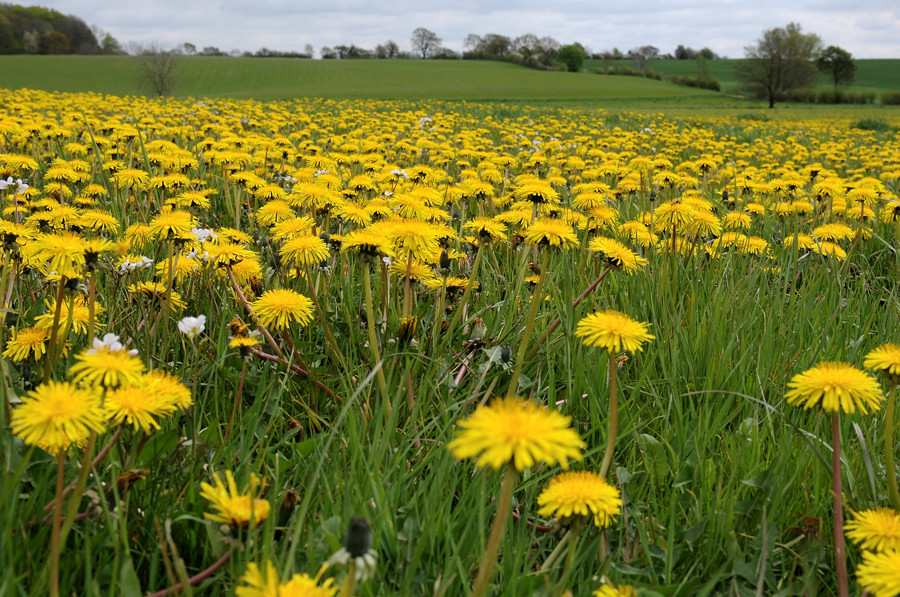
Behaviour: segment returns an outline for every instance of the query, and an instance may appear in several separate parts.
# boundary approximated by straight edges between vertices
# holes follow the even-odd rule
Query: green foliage
[[[45,54],[96,54],[99,50],[99,45],[95,35],[81,19],[75,16],[67,16],[55,10],[38,6],[25,7],[20,5],[0,4],[0,54],[38,53]]]
[[[582,69],[586,56],[585,52],[581,46],[576,44],[561,46],[557,55],[557,60],[565,66],[568,72],[578,72]]]
[[[900,105],[900,91],[884,91],[881,96],[881,103],[884,105]]]
[[[770,108],[774,106],[775,102],[783,100],[788,92],[810,86],[814,80],[815,72],[812,61],[818,52],[822,42],[816,34],[804,34],[799,24],[791,23],[785,27],[766,30],[758,41],[745,49],[746,60],[735,65],[735,76],[741,83],[742,89],[751,96],[767,100]]]
[[[850,85],[855,79],[855,74],[857,69],[857,65],[851,54],[845,50],[839,47],[831,45],[821,52],[816,58],[816,65],[820,71],[827,74],[833,82],[835,90],[840,86]]]
[[[897,127],[893,126],[882,118],[862,118],[855,121],[851,124],[851,127],[857,129],[867,131],[885,132],[888,131],[896,130]]]

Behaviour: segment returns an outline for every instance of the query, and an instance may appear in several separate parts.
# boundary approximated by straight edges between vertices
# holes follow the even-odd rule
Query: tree
[[[582,47],[578,44],[571,44],[562,47],[558,50],[557,58],[561,63],[565,65],[568,72],[579,72],[582,68],[586,55]]]
[[[120,44],[111,34],[107,33],[102,38],[100,49],[102,54],[113,55],[117,55],[125,53]]]
[[[751,95],[768,100],[770,108],[774,107],[775,102],[784,99],[787,92],[809,86],[814,80],[816,73],[813,61],[821,47],[821,40],[816,34],[803,34],[800,24],[791,23],[785,27],[766,30],[755,44],[745,47],[745,60],[738,62],[735,67],[735,76],[741,83],[741,87]]]
[[[424,59],[436,54],[441,49],[442,40],[433,32],[425,28],[419,27],[413,31],[411,42],[411,46],[414,52],[419,55]]]
[[[631,57],[635,62],[637,70],[644,71],[654,59],[658,58],[659,54],[659,50],[654,46],[650,45],[646,45],[631,50],[630,53]]]
[[[139,85],[150,90],[154,94],[159,97],[170,95],[174,89],[177,79],[178,54],[173,50],[167,49],[158,44],[152,44],[143,48],[136,56],[138,72]]]
[[[857,65],[851,54],[842,48],[833,45],[827,47],[816,59],[816,65],[820,71],[828,74],[833,80],[835,91],[839,85],[850,85],[855,79],[855,74]]]

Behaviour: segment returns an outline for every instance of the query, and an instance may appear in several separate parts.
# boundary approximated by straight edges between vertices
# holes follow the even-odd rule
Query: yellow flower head
[[[285,242],[279,251],[280,256],[284,259],[292,262],[297,266],[312,266],[317,265],[330,256],[330,252],[324,240],[317,236],[308,234],[304,235],[298,235]]]
[[[893,381],[894,384],[900,384],[900,345],[894,344],[885,344],[873,350],[866,355],[864,362],[864,366],[874,370],[879,371]]]
[[[529,244],[546,245],[568,249],[575,248],[578,244],[578,239],[570,224],[563,220],[553,219],[545,219],[536,222],[529,226],[524,232],[524,243]]]
[[[312,321],[313,303],[309,298],[295,291],[288,289],[277,289],[264,292],[262,296],[251,304],[262,325],[279,329],[287,328],[291,322],[296,322],[303,326]]]
[[[266,519],[270,511],[270,505],[268,501],[257,497],[262,491],[261,481],[257,475],[251,475],[249,487],[245,493],[239,490],[231,471],[225,471],[226,483],[222,482],[218,475],[214,476],[214,486],[207,483],[201,483],[201,496],[210,501],[214,512],[204,514],[208,519],[237,526],[245,526],[251,523],[258,525]]]
[[[593,472],[563,472],[553,478],[546,489],[538,496],[537,501],[541,507],[538,513],[542,516],[553,516],[564,518],[575,516],[593,516],[594,524],[599,528],[606,528],[621,511],[622,503],[618,489],[609,485],[603,477]]]
[[[74,444],[79,445],[85,443],[92,430],[100,433],[105,430],[105,418],[99,394],[91,389],[80,388],[70,382],[48,381],[34,389],[12,413],[12,432],[30,445],[37,445],[49,453],[56,454]]]
[[[592,597],[637,597],[637,591],[629,585],[619,585],[605,584],[592,593]]]
[[[581,337],[587,346],[600,347],[614,353],[623,350],[630,352],[640,351],[643,349],[642,344],[656,337],[649,333],[649,324],[637,321],[622,313],[612,310],[607,310],[589,315],[578,322],[575,332],[576,336]]]
[[[281,583],[275,564],[267,562],[265,574],[255,563],[249,563],[247,570],[240,579],[246,586],[236,587],[235,592],[238,597],[333,597],[338,593],[338,588],[330,578],[319,584],[325,568],[323,567],[317,576],[313,578],[305,574],[295,574],[288,580]]]
[[[865,551],[862,555],[864,561],[856,570],[856,577],[860,585],[876,597],[894,597],[900,594],[900,550],[889,550],[877,553]]]
[[[477,466],[498,469],[511,462],[519,472],[540,462],[550,464],[559,463],[564,469],[568,469],[568,459],[582,460],[581,450],[586,446],[570,425],[570,417],[532,401],[519,398],[496,399],[488,406],[479,407],[471,416],[459,424],[460,430],[447,447],[456,459],[477,458]]]
[[[649,263],[648,260],[636,254],[628,247],[622,243],[614,239],[605,237],[596,237],[589,243],[589,249],[601,255],[605,261],[618,270],[622,270],[629,274],[637,271]]]
[[[128,350],[112,348],[95,340],[95,347],[82,352],[75,357],[77,362],[68,370],[74,382],[82,386],[109,389],[138,385],[144,372],[145,367],[142,361]],[[108,333],[105,337],[114,336]]]
[[[45,343],[49,338],[49,330],[32,327],[18,330],[12,329],[13,337],[7,341],[6,348],[2,354],[3,357],[8,358],[17,363],[26,360],[32,353],[36,363],[43,356],[46,351]]]
[[[788,384],[789,390],[785,396],[789,404],[802,405],[806,409],[820,404],[826,412],[836,412],[842,410],[847,413],[854,413],[858,408],[864,415],[870,408],[873,412],[879,409],[884,398],[877,380],[870,375],[848,364],[837,362],[823,362],[804,372],[793,377]]]
[[[900,550],[900,513],[888,508],[878,508],[857,513],[853,519],[845,524],[848,538],[865,550],[881,551],[890,550]]]

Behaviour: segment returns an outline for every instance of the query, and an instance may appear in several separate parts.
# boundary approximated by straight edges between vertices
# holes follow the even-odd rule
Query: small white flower
[[[354,558],[346,548],[342,547],[329,558],[328,563],[332,565],[349,565],[352,560],[355,564],[356,575],[356,581],[362,581],[372,577],[374,575],[377,565],[377,554],[372,550],[367,551],[364,555]]]
[[[200,315],[196,317],[188,316],[179,321],[177,325],[180,332],[186,335],[189,339],[193,340],[194,338],[205,330],[206,316],[204,315]]]
[[[386,256],[385,255],[382,259],[382,260],[385,265],[385,266],[390,267],[390,266],[392,262],[390,257]]]
[[[211,238],[214,239],[218,238],[212,229],[192,228],[191,232],[196,241],[203,243],[206,242]]]
[[[120,337],[113,333],[105,333],[102,339],[100,339],[95,337],[92,343],[92,348],[88,350],[88,354],[94,354],[101,351],[116,352],[125,351],[126,349],[124,345],[120,342]],[[127,351],[130,355],[135,356],[139,353],[137,349],[132,349]]]

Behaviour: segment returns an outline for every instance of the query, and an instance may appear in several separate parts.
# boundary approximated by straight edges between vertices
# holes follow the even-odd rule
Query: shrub
[[[798,88],[789,90],[785,93],[784,100],[790,102],[813,103],[816,101],[816,90],[809,88]]]
[[[900,105],[900,91],[884,91],[881,96],[881,103],[884,105]]]
[[[868,131],[883,132],[889,131],[895,128],[882,118],[863,118],[857,120],[851,124],[851,128]]]

